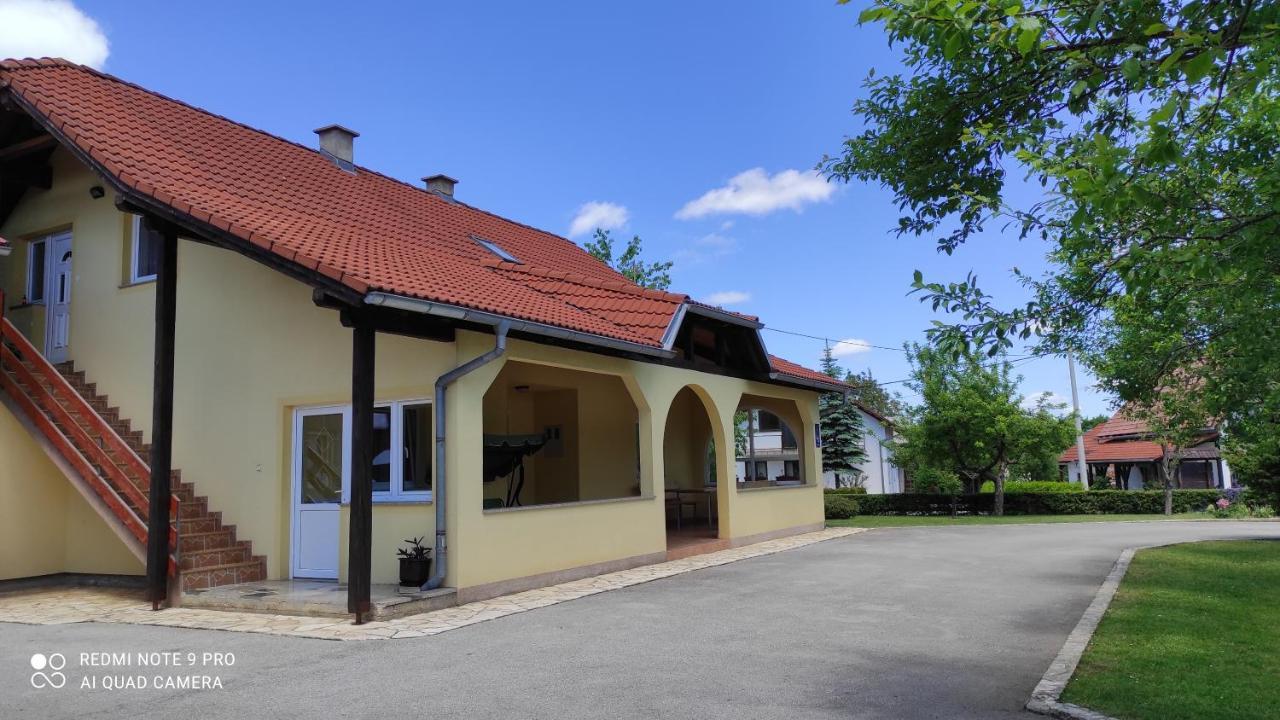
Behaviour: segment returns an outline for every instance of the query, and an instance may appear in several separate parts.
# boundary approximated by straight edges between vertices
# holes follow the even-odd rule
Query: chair
[[[677,530],[681,529],[682,523],[683,509],[686,507],[692,508],[696,513],[696,503],[690,499],[682,499],[677,492],[670,491],[666,491],[665,502],[665,506],[667,510],[675,509],[675,526]]]

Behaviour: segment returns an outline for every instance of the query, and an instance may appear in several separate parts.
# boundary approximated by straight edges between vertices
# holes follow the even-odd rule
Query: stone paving
[[[866,531],[862,528],[827,528],[823,530],[597,576],[406,617],[355,625],[350,620],[184,608],[153,612],[147,603],[138,601],[136,592],[97,588],[57,588],[0,595],[0,622],[47,625],[89,622],[151,625],[281,635],[331,640],[369,640],[410,638],[433,635],[482,622],[701,569],[768,555]]]

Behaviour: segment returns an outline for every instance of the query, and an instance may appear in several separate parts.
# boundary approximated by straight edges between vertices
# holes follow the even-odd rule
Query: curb
[[[1081,706],[1060,702],[1061,695],[1072,676],[1098,625],[1113,599],[1137,551],[1213,540],[1195,541],[1178,541],[1131,547],[1122,552],[1092,601],[1036,687],[1025,707],[1028,711],[1042,715],[1067,720],[1118,720],[1110,716]]]
[[[1099,623],[1109,606],[1137,550],[1161,546],[1153,545],[1125,549],[1095,595],[1093,600],[1044,674],[1025,707],[1031,712],[1052,717],[1073,720],[1115,720],[1110,716],[1076,705],[1060,702],[1061,695],[1073,674]]]

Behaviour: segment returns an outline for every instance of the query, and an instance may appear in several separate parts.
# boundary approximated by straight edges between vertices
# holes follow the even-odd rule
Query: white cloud
[[[728,185],[710,190],[698,198],[685,204],[674,216],[678,219],[696,219],[711,215],[726,214],[764,215],[783,209],[801,210],[803,206],[829,199],[836,187],[814,171],[783,170],[770,177],[763,168],[753,168],[740,173],[729,180]]]
[[[836,357],[850,356],[867,352],[869,352],[872,348],[869,342],[863,339],[851,338],[847,338],[834,342],[831,346],[832,355]]]
[[[100,69],[109,55],[109,42],[97,23],[68,0],[0,0],[0,58],[58,57]]]
[[[737,251],[738,244],[735,238],[718,233],[710,233],[697,239],[688,247],[681,249],[674,254],[673,259],[678,266],[688,266],[701,264],[708,261],[730,255]]]
[[[706,302],[713,305],[722,306],[726,306],[738,304],[751,300],[751,294],[741,291],[731,290],[713,293],[706,298]]]
[[[625,225],[629,218],[629,213],[626,207],[615,203],[591,201],[586,203],[579,208],[570,226],[569,237],[576,237],[593,231],[598,228],[605,230],[617,229]]]
[[[1051,406],[1066,406],[1057,408],[1063,412],[1069,412],[1070,408],[1070,399],[1051,391],[1041,391],[1043,392],[1024,395],[1021,402],[1021,406],[1025,409],[1030,410],[1035,410],[1042,397],[1044,398],[1045,404]]]

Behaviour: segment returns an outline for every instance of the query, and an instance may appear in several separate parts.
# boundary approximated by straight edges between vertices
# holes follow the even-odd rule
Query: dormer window
[[[497,244],[497,243],[472,235],[472,239],[477,243],[504,261],[516,264],[522,264],[520,260]]]

